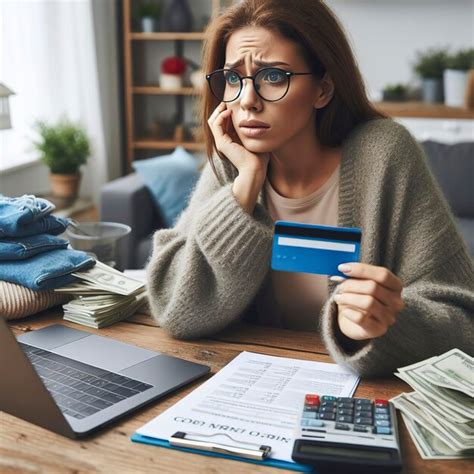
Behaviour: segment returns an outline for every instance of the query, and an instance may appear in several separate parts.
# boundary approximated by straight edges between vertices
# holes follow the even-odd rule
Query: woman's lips
[[[258,127],[254,126],[252,127],[240,126],[240,129],[245,136],[253,138],[260,137],[266,133],[269,129],[269,127]]]

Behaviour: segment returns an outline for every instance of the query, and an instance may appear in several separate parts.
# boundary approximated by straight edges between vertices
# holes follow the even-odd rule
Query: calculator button
[[[358,417],[372,417],[372,411],[368,411],[356,410],[355,415]]]
[[[323,401],[321,404],[321,409],[324,408],[335,409],[336,407],[336,403],[334,402]]]
[[[318,417],[318,413],[313,411],[306,411],[302,413],[302,418],[312,419],[316,419]]]
[[[374,424],[375,424],[376,427],[389,427],[391,426],[390,421],[386,420],[376,420]]]
[[[377,414],[389,414],[389,410],[388,408],[376,407],[374,411],[376,415]]]
[[[302,427],[324,427],[325,425],[325,423],[319,420],[309,419],[302,419],[300,424],[301,424]]]
[[[323,406],[320,408],[320,412],[322,413],[326,413],[330,412],[331,413],[335,413],[336,410],[335,407],[331,406]]]
[[[353,428],[354,431],[357,432],[367,432],[369,427],[364,425],[359,425],[355,424]]]
[[[340,397],[336,400],[339,402],[346,403],[350,403],[351,405],[354,401],[354,399],[349,397]]]
[[[350,431],[350,426],[346,424],[342,423],[335,423],[335,429],[342,430]]]
[[[390,420],[390,415],[388,414],[382,414],[378,413],[374,415],[375,420]]]
[[[388,406],[389,403],[388,400],[384,399],[375,399],[374,401],[376,406]]]
[[[313,412],[317,413],[319,410],[319,406],[309,406],[305,405],[304,410],[306,412]]]
[[[353,423],[353,416],[342,415],[338,415],[336,419],[337,422]]]
[[[340,415],[348,415],[352,416],[354,412],[353,409],[343,408],[341,408],[337,410],[337,413]]]
[[[325,395],[321,397],[321,401],[336,401],[336,397],[335,396],[331,396]]]
[[[355,419],[355,424],[364,425],[372,425],[373,423],[372,418],[362,418],[360,417]]]
[[[372,400],[363,398],[356,398],[354,400],[356,404],[372,404]]]
[[[305,404],[310,405],[319,405],[320,403],[320,399],[318,395],[312,394],[307,394],[305,397]]]
[[[322,412],[324,413],[320,413],[320,419],[325,420],[329,420],[334,421],[335,419],[335,413],[331,412]]]
[[[391,433],[391,428],[389,427],[374,427],[373,429],[373,433],[378,434],[383,434],[390,435]]]
[[[338,403],[337,406],[338,409],[349,409],[353,410],[353,404],[345,402],[341,402],[343,403]]]

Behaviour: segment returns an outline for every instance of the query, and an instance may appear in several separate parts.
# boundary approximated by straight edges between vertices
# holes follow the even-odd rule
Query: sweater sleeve
[[[348,365],[363,376],[387,375],[398,368],[444,352],[455,347],[472,354],[474,339],[474,275],[473,263],[458,231],[449,207],[426,162],[426,158],[419,145],[407,131],[398,126],[397,137],[386,156],[377,156],[378,163],[368,163],[373,173],[363,170],[379,186],[373,191],[375,205],[363,203],[359,223],[365,235],[364,261],[370,264],[384,266],[398,276],[403,284],[402,296],[406,307],[398,314],[396,323],[381,337],[372,339],[365,344],[354,344],[352,352],[341,341],[337,320],[337,306],[332,293],[321,314],[321,327],[323,339],[332,357],[339,363]]]
[[[147,268],[147,289],[152,317],[174,337],[184,339],[209,335],[222,329],[242,315],[255,296],[263,281],[268,268],[271,251],[272,229],[267,215],[258,202],[252,215],[247,214],[234,197],[232,190],[232,181],[220,186],[208,163],[193,193],[189,205],[180,217],[174,228],[157,231],[154,236],[153,253]]]
[[[337,318],[338,310],[332,294],[323,311],[322,335],[329,352],[336,362],[349,366],[362,376],[377,376],[392,373],[398,368],[445,352],[456,347],[472,356],[474,340],[474,273],[470,259],[462,248],[458,253],[404,288],[402,296],[406,306],[397,316],[397,322],[389,328],[384,336],[373,339],[356,352],[350,353],[344,350],[337,338]]]

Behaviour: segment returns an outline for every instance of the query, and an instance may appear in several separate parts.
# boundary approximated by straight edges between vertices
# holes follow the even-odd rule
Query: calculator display
[[[317,445],[305,444],[299,445],[299,451],[305,454],[328,455],[333,455],[351,458],[371,459],[378,460],[390,460],[392,457],[391,453],[386,451],[379,451],[361,450],[358,446],[357,450]]]

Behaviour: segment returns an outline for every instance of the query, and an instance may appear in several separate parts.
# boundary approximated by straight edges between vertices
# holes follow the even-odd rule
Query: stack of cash
[[[146,302],[145,287],[143,282],[125,275],[121,272],[97,261],[96,265],[89,270],[73,273],[80,281],[54,291],[71,295],[75,298],[63,306],[64,312],[64,319],[73,322],[95,328],[101,328],[122,320],[132,315]]]
[[[403,393],[390,401],[399,409],[409,432],[420,454],[423,459],[447,459],[470,458],[474,457],[474,358],[456,348],[442,355],[425,360],[415,364],[398,369],[397,376],[409,384],[416,391],[409,393]]]

